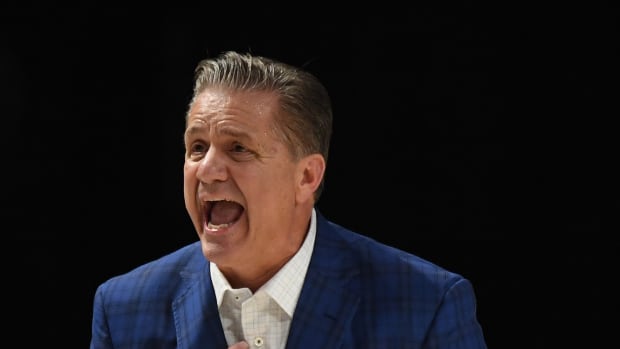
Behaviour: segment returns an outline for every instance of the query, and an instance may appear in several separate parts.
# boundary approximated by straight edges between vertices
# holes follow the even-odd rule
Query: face
[[[307,229],[307,222],[299,222],[298,208],[307,197],[300,197],[300,185],[304,170],[300,161],[294,161],[285,145],[277,139],[273,130],[275,116],[278,111],[277,96],[266,92],[234,92],[217,89],[207,89],[198,96],[189,111],[185,139],[184,189],[185,205],[199,236],[205,256],[223,270],[230,269],[248,270],[259,268],[267,268],[298,249],[299,239],[295,235],[301,228]]]

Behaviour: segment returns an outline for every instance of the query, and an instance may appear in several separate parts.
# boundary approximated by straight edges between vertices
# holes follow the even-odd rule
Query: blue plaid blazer
[[[358,349],[403,348],[486,349],[482,330],[476,315],[476,300],[471,283],[466,279],[416,256],[383,244],[330,222],[317,211],[317,232],[313,254],[291,325],[286,349],[354,348]],[[226,349],[227,345],[219,317],[216,300],[209,273],[209,264],[202,254],[200,243],[196,242],[122,275],[109,279],[97,288],[94,300],[90,349],[138,349],[176,348],[183,349]]]

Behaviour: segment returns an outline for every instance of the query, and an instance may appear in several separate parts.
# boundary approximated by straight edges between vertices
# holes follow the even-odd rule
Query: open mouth
[[[224,200],[219,200],[215,201],[207,201],[205,207],[204,214],[205,214],[204,218],[206,223],[206,228],[212,231],[218,231],[229,227],[238,221],[244,211],[244,207],[234,201]]]

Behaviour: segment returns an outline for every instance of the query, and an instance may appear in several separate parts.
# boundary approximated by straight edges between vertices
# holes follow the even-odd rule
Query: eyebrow
[[[183,142],[186,147],[188,146],[188,140],[192,135],[199,134],[204,128],[205,127],[193,125],[186,129],[183,135]]]
[[[192,125],[185,130],[184,134],[184,138],[186,138],[189,136],[199,133],[205,128],[204,126],[200,126]]]
[[[239,128],[228,126],[221,127],[216,127],[216,133],[219,135],[227,135],[233,137],[247,140],[251,139],[248,133],[238,129]],[[206,126],[202,125],[191,125],[184,133],[184,139],[186,139],[190,136],[203,132]]]

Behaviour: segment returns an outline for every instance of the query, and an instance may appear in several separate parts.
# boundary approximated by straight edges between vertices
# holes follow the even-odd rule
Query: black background
[[[477,292],[479,317],[490,348],[546,348],[567,345],[591,347],[604,344],[617,325],[617,280],[618,144],[618,11],[610,6],[478,4],[474,2],[422,3],[396,7],[387,4],[336,8],[305,4],[285,9],[237,4],[223,6],[126,8],[87,3],[79,6],[3,5],[0,17],[3,204],[6,320],[10,323],[8,335],[28,347],[84,348],[89,345],[92,298],[98,283],[198,239],[182,206],[183,117],[191,94],[193,68],[199,59],[230,49],[250,51],[306,67],[325,83],[332,95],[335,117],[325,193],[317,206],[326,217],[366,235],[417,254],[470,278]]]

